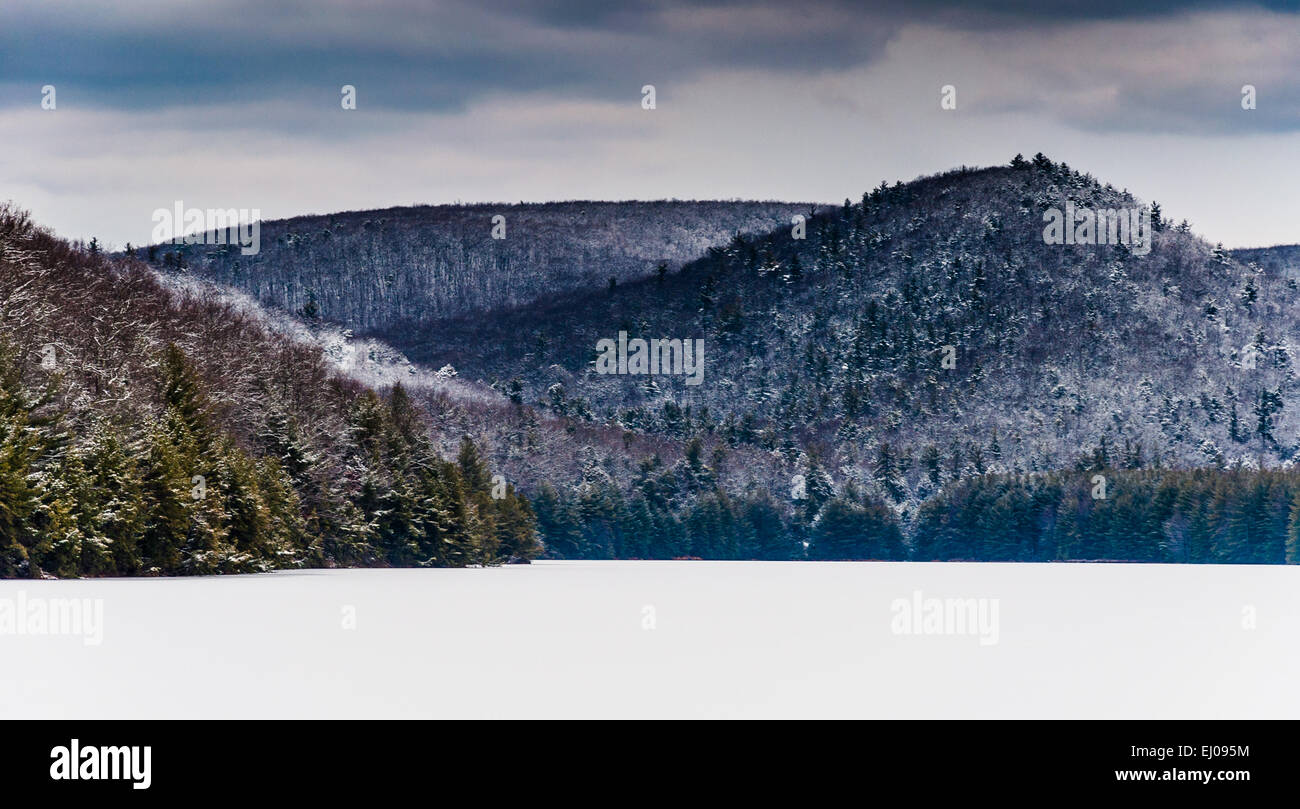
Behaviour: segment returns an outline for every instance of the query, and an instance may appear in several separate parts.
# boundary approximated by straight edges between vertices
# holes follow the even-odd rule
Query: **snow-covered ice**
[[[97,646],[78,636],[0,634],[0,716],[5,718],[482,717],[1300,717],[1300,568],[1154,565],[685,562],[546,562],[494,569],[301,571],[237,577],[59,581],[0,581],[0,603],[41,603],[42,599],[103,599],[103,638]],[[901,602],[913,603],[926,599],[996,599],[996,644],[975,634],[896,634]]]

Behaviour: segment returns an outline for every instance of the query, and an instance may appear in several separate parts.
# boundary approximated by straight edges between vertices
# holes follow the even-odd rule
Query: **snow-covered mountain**
[[[391,221],[358,213],[273,224],[255,272],[239,263],[238,251],[198,247],[152,256],[162,276],[253,312],[261,326],[315,348],[321,360],[374,387],[402,386],[389,397],[423,411],[429,450],[450,458],[466,434],[510,484],[529,497],[550,555],[585,557],[1123,559],[1178,561],[1277,561],[1300,556],[1297,382],[1294,371],[1297,271],[1289,248],[1229,252],[1201,238],[1154,203],[1039,155],[999,167],[961,170],[875,188],[838,206],[711,207],[694,203],[572,203],[511,209],[502,241],[479,232],[492,206],[406,210]],[[697,241],[727,235],[679,267],[665,260],[661,233],[668,216],[719,216],[684,228]],[[573,206],[599,213],[598,245],[563,229]],[[638,359],[660,350],[667,364],[650,375]],[[448,268],[478,291],[437,281]],[[215,277],[252,293],[236,293],[194,279]],[[747,215],[769,223],[748,233],[734,223]],[[582,255],[578,268],[555,272],[556,262]],[[368,325],[360,339],[337,321]],[[382,292],[391,276],[407,294]],[[608,223],[658,221],[631,230]],[[376,501],[375,515],[398,513]]]
[[[183,271],[244,291],[266,305],[341,325],[358,333],[393,328],[430,319],[516,306],[571,290],[652,276],[661,264],[672,270],[741,232],[764,232],[811,208],[807,203],[672,200],[645,202],[574,202],[419,206],[302,217],[260,223],[260,252],[246,257],[238,247],[209,244],[157,245],[133,251],[137,256],[166,271]]]

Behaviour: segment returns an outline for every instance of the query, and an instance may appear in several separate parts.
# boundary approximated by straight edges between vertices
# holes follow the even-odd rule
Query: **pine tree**
[[[578,522],[571,503],[560,495],[549,482],[543,482],[533,500],[533,506],[536,516],[538,529],[545,544],[548,554],[557,558],[582,558],[582,538],[578,526]]]
[[[1258,298],[1258,289],[1256,285],[1254,275],[1247,275],[1245,284],[1239,296],[1241,304],[1247,311],[1251,311]]]
[[[315,295],[314,291],[309,291],[307,301],[302,308],[299,313],[302,317],[310,323],[315,323],[319,322],[321,315],[320,308]]]
[[[0,576],[14,577],[36,572],[29,567],[26,545],[33,540],[29,530],[29,522],[38,505],[37,492],[31,481],[32,468],[40,453],[36,438],[27,428],[26,414],[14,402],[10,391],[1,391],[0,396]]]
[[[139,572],[141,560],[138,543],[143,529],[145,514],[136,461],[109,428],[101,424],[95,429],[86,453],[85,461],[88,477],[87,497],[93,512],[94,533],[107,545],[112,559],[112,572],[121,575],[131,575]]]
[[[941,453],[935,445],[930,444],[923,450],[922,459],[922,463],[926,471],[928,481],[937,490],[942,484],[942,472],[941,468],[942,460]]]
[[[487,494],[491,486],[491,476],[486,464],[482,459],[475,444],[469,436],[462,436],[457,462],[462,477],[469,492]]]
[[[426,438],[424,425],[419,411],[401,383],[397,381],[389,394],[389,419],[396,437],[402,450],[417,448]]]
[[[903,493],[899,478],[897,462],[892,448],[888,442],[882,442],[878,448],[874,468],[875,479],[892,500],[899,503],[903,498]]]
[[[163,421],[153,423],[146,435],[141,477],[142,497],[145,519],[139,546],[144,570],[171,574],[179,571],[182,551],[189,534],[189,483],[191,476],[183,452],[177,448],[172,436]]]
[[[861,560],[865,559],[896,560],[904,558],[905,552],[901,531],[891,511],[877,504],[860,505],[837,497],[826,505],[813,528],[808,553],[809,559],[834,560]]]
[[[650,557],[654,530],[654,522],[649,505],[644,496],[638,495],[633,498],[629,510],[624,533],[625,539],[622,558],[645,559]]]
[[[162,359],[163,379],[163,406],[173,412],[179,423],[195,442],[199,451],[205,451],[212,441],[212,427],[209,414],[209,405],[197,373],[181,349],[174,343],[169,343],[164,350]]]
[[[497,542],[498,552],[503,560],[514,562],[528,561],[540,555],[542,549],[537,539],[533,513],[526,499],[516,494],[512,486],[507,485],[504,498],[493,500],[494,522],[497,533]]]
[[[1300,488],[1298,488],[1290,507],[1288,528],[1285,547],[1285,564],[1300,564]]]

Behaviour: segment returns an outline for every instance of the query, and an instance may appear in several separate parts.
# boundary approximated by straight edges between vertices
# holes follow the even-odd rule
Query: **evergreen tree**
[[[866,559],[895,560],[904,558],[905,552],[901,531],[891,512],[879,504],[857,504],[836,497],[826,505],[813,528],[808,553],[809,559],[836,560],[861,560]]]
[[[878,447],[874,468],[874,472],[876,480],[891,499],[897,502],[903,500],[903,493],[896,460],[893,450],[888,442],[882,442]]]

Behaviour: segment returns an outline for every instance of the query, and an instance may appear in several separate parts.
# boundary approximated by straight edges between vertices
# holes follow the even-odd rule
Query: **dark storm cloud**
[[[499,95],[546,91],[560,97],[636,101],[642,84],[655,84],[662,99],[670,100],[675,84],[722,70],[754,70],[808,76],[872,63],[907,24],[925,24],[978,36],[997,32],[1027,43],[1063,28],[1107,21],[1146,23],[1178,19],[1190,11],[1295,12],[1300,1],[1253,3],[1095,0],[1069,3],[988,0],[978,3],[931,0],[760,2],[696,0],[517,0],[513,2],[296,0],[284,3],[214,0],[180,5],[158,0],[120,0],[110,11],[57,0],[6,0],[0,15],[0,106],[32,105],[42,85],[56,84],[62,104],[130,111],[229,103],[331,104],[337,102],[340,85],[355,84],[364,109],[447,112]],[[1159,75],[1133,70],[1129,76],[1115,74],[1117,103],[1080,112],[1059,109],[1059,117],[1088,128],[1186,129],[1240,125],[1285,131],[1300,126],[1295,94],[1274,83],[1273,106],[1246,122],[1217,107],[1223,94],[1251,78],[1223,75],[1223,86],[1192,85],[1169,72]],[[1086,64],[1097,55],[1057,39],[1057,57]],[[1015,107],[1026,99],[1006,98],[988,107]]]
[[[490,93],[547,90],[601,97],[636,95],[642,84],[680,79],[714,67],[813,70],[842,67],[868,59],[893,29],[870,15],[829,4],[810,4],[786,13],[773,6],[659,3],[521,3],[513,4],[401,3],[251,4],[231,1],[206,3],[188,15],[154,4],[126,3],[113,15],[78,15],[58,4],[19,4],[3,12],[7,23],[0,27],[0,83],[7,85],[6,103],[29,103],[32,85],[61,84],[83,104],[133,108],[332,94],[345,82],[365,88],[366,104],[407,109],[449,109]]]
[[[257,207],[268,217],[470,199],[783,198],[837,200],[877,184],[965,165],[989,165],[1038,150],[1156,197],[1173,213],[1212,225],[1217,237],[1236,245],[1293,242],[1300,108],[1300,17],[1293,4],[981,2],[648,2],[644,0],[387,0],[0,0],[0,187],[65,236],[138,243],[150,238],[153,210],[181,198],[214,207]],[[339,87],[357,85],[360,113],[341,112]],[[639,109],[641,85],[656,84],[659,106],[654,114]],[[959,109],[940,111],[939,88],[957,85]],[[57,85],[58,112],[40,110],[41,86]],[[1258,110],[1240,108],[1241,85],[1259,88]]]
[[[1031,26],[1089,19],[1157,16],[1191,8],[1223,8],[1229,3],[1133,3],[1114,0],[1060,4],[998,0],[979,2],[693,2],[686,0],[517,0],[513,2],[300,2],[278,3],[213,0],[187,6],[122,0],[112,12],[83,10],[71,3],[7,0],[0,32],[0,103],[29,103],[33,85],[54,84],[78,104],[134,109],[242,100],[314,100],[348,82],[363,88],[367,105],[405,109],[451,110],[485,94],[544,90],[606,98],[634,95],[643,83],[671,82],[714,69],[755,68],[799,73],[842,68],[870,61],[902,24],[942,21],[961,27]],[[1263,5],[1294,10],[1296,1]]]

